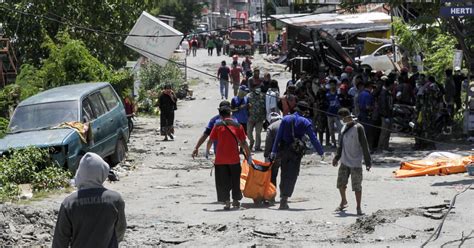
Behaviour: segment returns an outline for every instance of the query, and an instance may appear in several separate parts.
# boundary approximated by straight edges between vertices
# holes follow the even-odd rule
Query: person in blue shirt
[[[329,81],[330,88],[328,92],[326,94],[326,100],[328,104],[327,115],[329,133],[331,138],[332,146],[335,148],[338,143],[336,140],[336,132],[339,133],[342,125],[340,123],[337,113],[340,107],[340,103],[338,98],[337,89],[337,82],[334,78]]]
[[[362,124],[367,135],[369,140],[371,140],[371,136],[372,132],[371,131],[372,123],[371,118],[371,114],[374,108],[374,97],[370,91],[369,92],[371,84],[372,83],[369,82],[365,83],[363,87],[362,87],[358,96],[357,102],[359,109],[358,121]]]
[[[302,157],[304,156],[304,152],[296,152],[294,146],[294,142],[302,139],[304,135],[308,135],[314,148],[319,155],[323,156],[324,153],[322,147],[315,134],[311,122],[305,117],[309,116],[310,110],[309,104],[301,100],[295,108],[296,112],[283,118],[272,148],[272,152],[270,156],[270,161],[274,160],[278,154],[281,159],[281,168],[280,197],[281,197],[279,209],[288,209],[288,198],[292,196],[299,172]]]
[[[247,95],[249,92],[248,88],[244,85],[243,85],[239,87],[239,88],[237,96],[233,97],[231,104],[232,116],[236,119],[238,123],[242,125],[245,131],[247,130],[248,114],[249,103]]]
[[[219,115],[217,115],[212,117],[205,128],[204,132],[203,133],[199,139],[192,153],[193,160],[197,155],[198,157],[198,151],[200,147],[207,139],[211,133],[212,130],[216,123],[219,123],[221,120],[221,116]],[[219,108],[226,106],[230,107],[231,105],[232,104],[228,101],[225,100],[221,102],[220,101]]]

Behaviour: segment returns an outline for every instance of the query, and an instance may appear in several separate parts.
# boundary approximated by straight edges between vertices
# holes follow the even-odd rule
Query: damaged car
[[[113,165],[118,164],[125,158],[129,133],[127,120],[124,107],[113,87],[108,83],[83,83],[54,88],[40,93],[21,102],[16,108],[10,121],[7,134],[0,142],[0,152],[6,156],[11,149],[19,149],[31,146],[48,149],[52,157],[57,163],[73,172],[77,169],[81,157],[87,152],[94,152],[107,159]]]

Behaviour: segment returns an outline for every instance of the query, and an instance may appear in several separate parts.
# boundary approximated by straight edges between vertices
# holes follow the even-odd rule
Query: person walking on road
[[[347,207],[346,189],[347,187],[349,176],[351,177],[352,190],[355,192],[357,207],[357,215],[364,215],[361,208],[362,190],[362,181],[363,177],[362,168],[362,159],[364,159],[367,171],[370,171],[371,167],[371,159],[366,135],[363,126],[355,121],[348,109],[343,108],[338,111],[338,114],[344,125],[341,132],[340,145],[337,150],[336,155],[332,163],[336,168],[340,160],[340,165],[338,170],[337,187],[339,190],[341,198],[341,202],[336,211],[344,211]]]
[[[174,124],[175,112],[177,109],[177,98],[175,94],[172,90],[171,85],[167,84],[162,92],[159,98],[158,104],[160,111],[160,131],[162,136],[165,136],[164,141],[168,141],[168,136],[172,140],[174,140]]]
[[[98,155],[94,153],[86,153],[80,161],[75,177],[75,184],[78,190],[70,195],[62,202],[56,223],[52,245],[53,248],[76,247],[119,247],[119,242],[123,240],[126,229],[125,205],[124,201],[119,193],[105,188],[103,185],[109,174],[110,169],[108,164]]]
[[[243,60],[241,64],[243,71],[246,76],[252,73],[252,63],[249,56],[247,56],[246,55],[245,60]]]
[[[257,88],[261,88],[263,82],[261,78],[260,77],[260,70],[257,68],[256,67],[253,71],[253,76],[248,79],[247,84],[248,87],[251,91]]]
[[[240,86],[238,95],[233,98],[231,102],[232,115],[244,129],[245,133],[247,130],[247,124],[249,116],[248,110],[249,108],[249,101],[247,96],[248,92],[248,88],[245,86]]]
[[[302,139],[304,135],[308,135],[315,150],[322,157],[324,153],[320,143],[316,137],[311,121],[306,118],[309,114],[310,111],[308,103],[302,101],[298,103],[295,114],[288,115],[283,118],[275,140],[273,145],[272,152],[270,155],[270,160],[274,161],[277,156],[280,156],[281,162],[280,205],[279,209],[289,209],[288,200],[292,195],[296,184],[300,169],[301,160],[307,150],[304,142]]]
[[[389,143],[392,125],[393,109],[393,96],[392,91],[393,93],[394,84],[393,80],[388,79],[386,76],[382,76],[382,80],[384,84],[379,96],[378,103],[380,114],[382,119],[382,123],[381,127],[379,140],[378,145],[378,151],[382,152],[383,151],[392,151],[389,147]]]
[[[233,60],[230,71],[230,76],[233,89],[234,96],[237,96],[239,88],[241,82],[240,80],[240,76],[244,74],[243,73],[242,68],[238,65],[238,61]]]
[[[270,162],[270,157],[275,140],[279,129],[281,124],[282,116],[277,112],[273,112],[269,115],[270,117],[270,124],[267,130],[265,144],[264,157],[266,162]],[[281,163],[281,159],[277,156],[273,161],[272,168],[272,172],[271,181],[276,187],[278,173]]]
[[[213,116],[209,121],[203,133],[199,139],[191,155],[193,159],[198,156],[198,152],[200,147],[204,143],[211,133],[212,130],[216,123],[220,122],[222,120],[220,114]],[[230,107],[231,105],[232,104],[228,101],[221,101],[219,105],[219,109],[225,106]]]
[[[221,67],[218,69],[217,76],[219,79],[220,87],[221,99],[228,99],[229,84],[230,72],[231,72],[229,67],[227,66],[225,61],[222,61],[221,63]]]
[[[207,43],[208,52],[208,56],[212,56],[213,55],[213,51],[216,45],[215,42],[214,38],[211,37],[211,39],[210,37]]]
[[[265,94],[261,92],[260,88],[253,89],[248,95],[249,107],[249,114],[247,130],[247,134],[249,138],[250,144],[250,150],[254,149],[256,151],[262,151],[261,146],[261,135],[263,127],[263,124],[266,118]],[[253,132],[255,128],[255,139]]]
[[[192,40],[191,41],[191,45],[193,56],[194,57],[196,57],[197,53],[197,50],[199,46],[199,43],[196,37],[194,36]]]
[[[230,192],[232,192],[232,197],[233,201],[232,206],[236,208],[240,207],[240,201],[242,198],[242,193],[240,189],[240,177],[241,171],[239,146],[243,149],[247,155],[247,159],[250,165],[252,161],[250,150],[246,142],[246,136],[242,126],[231,118],[231,108],[228,106],[219,107],[219,114],[222,120],[216,124],[212,130],[207,146],[206,154],[209,154],[210,149],[212,146],[213,142],[217,142],[215,161],[215,181],[218,201],[225,203],[224,210],[230,210],[231,205],[230,200]]]
[[[337,90],[337,82],[334,78],[329,81],[330,88],[328,92],[326,94],[326,99],[328,106],[327,111],[327,115],[328,127],[331,139],[332,145],[335,148],[337,145],[336,137],[336,133],[340,133],[341,125],[337,115],[337,113],[340,107],[340,104],[338,99]]]

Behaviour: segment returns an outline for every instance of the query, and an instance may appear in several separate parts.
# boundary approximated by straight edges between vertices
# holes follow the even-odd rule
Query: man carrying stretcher
[[[276,158],[278,153],[281,160],[281,180],[280,187],[281,197],[279,210],[289,209],[288,202],[288,198],[292,196],[300,169],[301,160],[307,150],[304,142],[302,139],[304,135],[308,135],[315,150],[322,158],[324,153],[320,143],[316,137],[311,122],[306,118],[309,114],[310,107],[305,101],[300,101],[295,109],[295,113],[284,117],[280,125],[273,147],[270,159],[272,161]]]
[[[209,154],[211,148],[213,143],[216,142],[215,167],[215,179],[218,201],[225,203],[224,210],[230,210],[231,206],[230,199],[230,193],[232,190],[232,197],[233,201],[232,206],[236,208],[240,207],[240,201],[242,198],[242,193],[240,189],[240,179],[241,171],[239,145],[242,148],[247,156],[248,163],[251,164],[252,160],[250,150],[246,140],[246,136],[243,127],[231,117],[231,109],[230,105],[221,105],[219,109],[219,114],[221,117],[221,121],[216,122],[211,132],[207,146],[206,154]]]

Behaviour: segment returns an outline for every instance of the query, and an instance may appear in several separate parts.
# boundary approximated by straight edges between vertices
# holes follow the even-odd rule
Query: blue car
[[[126,155],[129,133],[128,122],[123,105],[113,87],[108,83],[83,83],[55,88],[42,92],[23,101],[18,105],[10,121],[8,132],[6,136],[0,140],[0,150],[2,154],[11,149],[19,149],[31,146],[49,149],[53,158],[58,164],[75,172],[82,156],[87,152],[94,152],[107,159],[114,165],[122,161]],[[82,139],[79,131],[69,126],[60,125],[65,123],[89,124],[89,135],[82,135]]]

